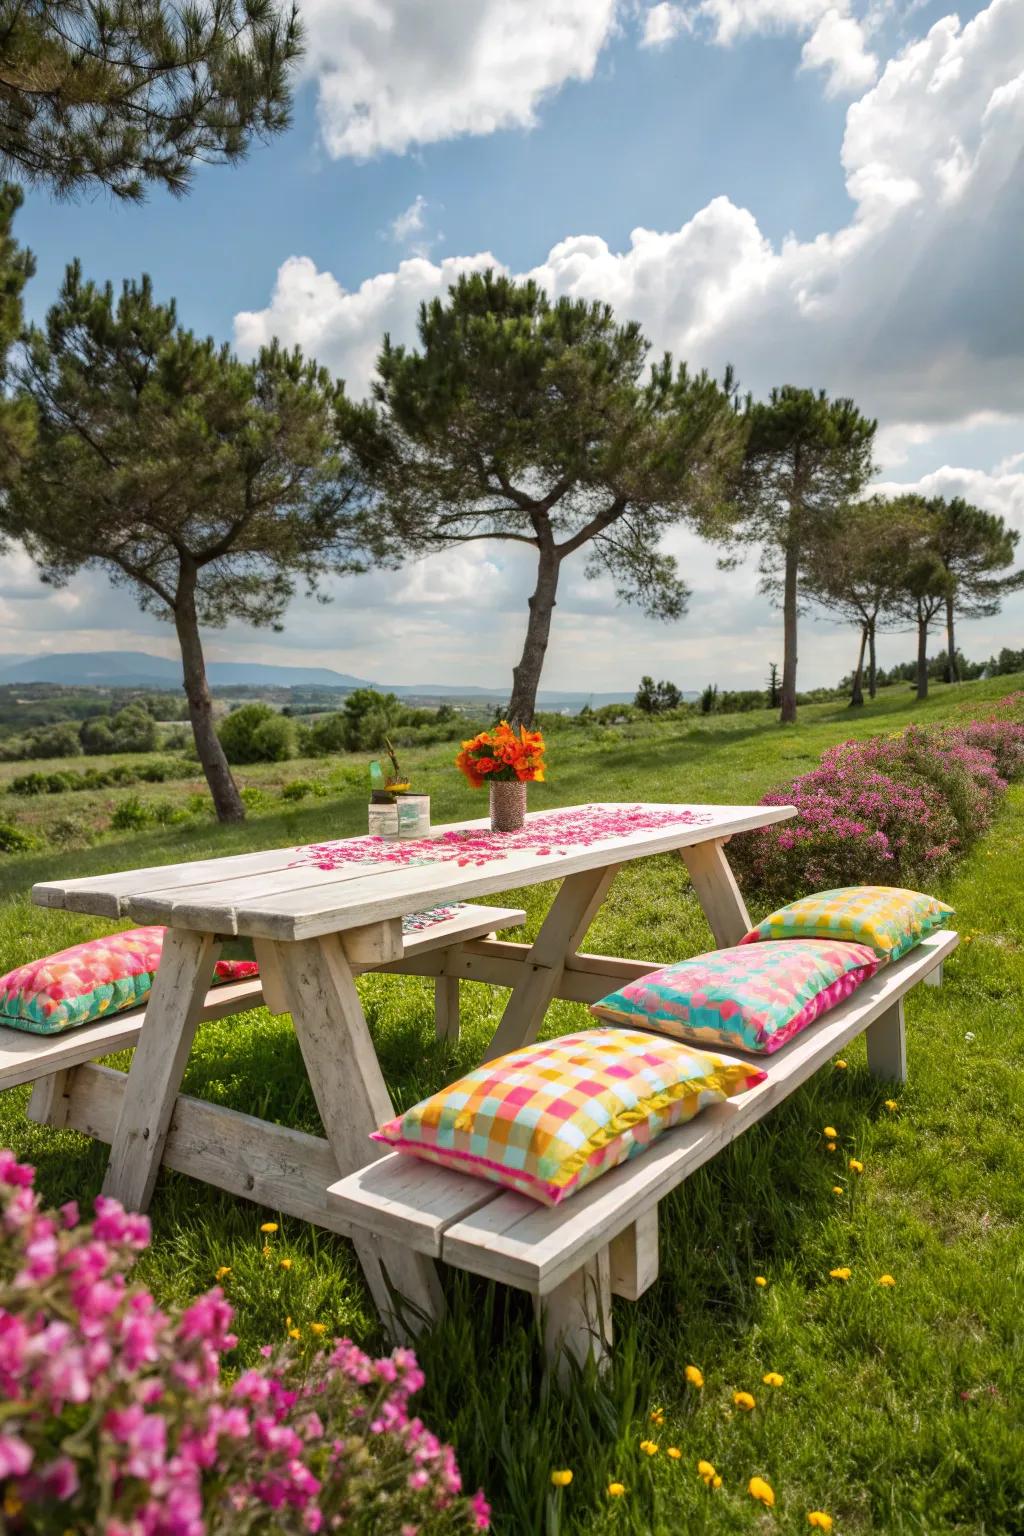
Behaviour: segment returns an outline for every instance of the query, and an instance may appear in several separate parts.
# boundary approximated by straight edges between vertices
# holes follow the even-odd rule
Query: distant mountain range
[[[29,658],[0,657],[0,686],[42,682],[77,687],[171,689],[181,688],[182,676],[179,662],[147,653],[120,651],[52,654]],[[508,696],[508,684],[492,688],[470,685],[437,684],[401,685],[381,684],[323,667],[283,666],[259,663],[211,662],[207,668],[211,685],[218,687],[323,687],[347,693],[364,686],[392,692],[401,697],[421,699],[462,698],[501,701]],[[587,693],[550,690],[539,693],[539,702],[550,707],[577,708],[588,702],[595,705],[627,701],[633,696],[626,692]]]

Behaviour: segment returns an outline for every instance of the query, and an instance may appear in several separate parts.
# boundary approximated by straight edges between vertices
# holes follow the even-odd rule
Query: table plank
[[[329,871],[295,864],[302,851],[295,847],[72,880],[42,882],[32,889],[36,903],[103,915],[164,922],[173,927],[284,939],[307,938],[396,916],[443,901],[490,894],[660,852],[666,852],[760,827],[796,815],[795,808],[786,806],[669,806],[648,804],[648,808],[694,810],[710,818],[700,825],[677,824],[644,830],[541,858],[534,850],[510,849],[507,857],[480,865],[445,860],[436,864],[410,866],[391,863],[347,866]],[[489,823],[482,818],[433,829],[438,836],[447,831],[484,829]]]

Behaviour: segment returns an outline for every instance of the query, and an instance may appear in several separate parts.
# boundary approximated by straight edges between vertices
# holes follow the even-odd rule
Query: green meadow
[[[920,988],[907,1000],[909,1083],[894,1093],[868,1076],[861,1042],[695,1176],[661,1207],[661,1277],[636,1306],[615,1302],[615,1364],[605,1379],[581,1371],[565,1394],[546,1380],[531,1313],[523,1297],[448,1274],[448,1316],[417,1347],[428,1376],[419,1411],[455,1447],[468,1488],[482,1485],[495,1506],[495,1529],[510,1535],[807,1532],[809,1511],[828,1513],[836,1536],[1024,1533],[1024,887],[1024,785],[1007,793],[991,830],[938,893],[954,904],[963,941],[938,989]],[[1024,684],[1018,677],[936,688],[924,706],[894,687],[856,713],[834,704],[804,708],[799,726],[782,731],[768,712],[599,729],[566,726],[549,735],[550,781],[529,791],[533,809],[596,799],[748,802],[813,765],[824,748],[840,739],[969,715]],[[173,1174],[162,1175],[152,1209],[155,1241],[138,1268],[161,1302],[184,1301],[212,1284],[218,1268],[237,1313],[240,1365],[287,1328],[318,1322],[373,1349],[384,1344],[346,1241],[284,1217],[269,1238],[259,1230],[274,1214]],[[207,819],[134,834],[107,834],[93,846],[0,857],[0,970],[104,931],[98,921],[34,908],[27,898],[32,881],[322,839],[366,830],[365,763],[346,759],[284,766],[321,784],[321,792],[286,808],[270,794],[243,826],[221,829]],[[202,1027],[186,1077],[185,1091],[314,1132],[320,1129],[289,1021],[260,1011]],[[429,986],[412,978],[368,978],[359,984],[394,1103],[404,1108],[477,1062],[506,997],[498,988],[463,985],[463,1036],[456,1046],[436,1042]],[[670,961],[713,944],[679,859],[661,857],[623,870],[586,943],[591,950]],[[47,1200],[89,1197],[99,1189],[106,1150],[75,1134],[41,1129],[24,1119],[27,1089],[0,1095],[0,1142],[36,1164]],[[403,754],[418,789],[431,792],[435,823],[484,812],[484,801],[459,780],[449,746]],[[555,1003],[544,1027],[553,1036],[586,1024],[581,1006]],[[511,894],[536,930],[553,890],[549,886]],[[770,1510],[747,1493],[750,1477],[765,1478],[776,1498]],[[711,1461],[723,1481],[717,1490],[697,1475],[697,1460]],[[241,770],[242,783],[272,788],[269,770]],[[550,1473],[572,1470],[570,1485],[554,1489]],[[52,796],[81,814],[85,796]],[[837,1127],[837,1151],[828,1152],[823,1126]],[[703,1388],[687,1383],[686,1365],[700,1367]],[[752,1410],[734,1405],[735,1391],[753,1394]],[[5,793],[0,816],[25,809]]]

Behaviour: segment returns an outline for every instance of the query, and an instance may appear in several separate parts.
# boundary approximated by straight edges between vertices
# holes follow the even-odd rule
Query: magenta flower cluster
[[[464,1498],[454,1454],[410,1412],[410,1399],[424,1384],[414,1355],[406,1349],[375,1361],[344,1338],[323,1349],[263,1348],[261,1365],[229,1379],[223,1359],[234,1347],[233,1310],[217,1287],[174,1316],[161,1310],[147,1290],[129,1283],[128,1272],[149,1241],[149,1221],[100,1196],[92,1223],[83,1223],[73,1202],[55,1213],[42,1210],[31,1167],[0,1150],[0,1529],[21,1536],[219,1536],[223,1533],[393,1533],[397,1536],[488,1530],[491,1514],[482,1493]]]
[[[933,885],[989,826],[996,802],[1011,779],[1024,776],[1024,702],[1013,695],[997,705],[992,717],[940,729],[909,728],[897,734],[844,742],[825,752],[816,768],[762,798],[765,804],[794,804],[799,812],[796,819],[734,839],[730,857],[743,886],[774,904],[807,892],[855,884]]]

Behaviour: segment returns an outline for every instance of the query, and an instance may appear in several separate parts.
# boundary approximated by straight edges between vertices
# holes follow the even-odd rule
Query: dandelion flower
[[[890,1273],[885,1273],[879,1277],[878,1285],[888,1288],[894,1287],[896,1283],[895,1279]]]
[[[766,1277],[757,1274],[754,1279],[755,1285],[761,1288],[766,1287],[768,1283]]]
[[[832,1193],[837,1196],[842,1196],[845,1192],[842,1186],[837,1185],[832,1187]]]
[[[567,1487],[573,1481],[573,1472],[569,1469],[562,1469],[558,1470],[553,1470],[550,1475],[550,1480],[553,1485],[558,1488]]]
[[[288,1330],[288,1336],[294,1340],[297,1340],[301,1338],[301,1331],[298,1327],[293,1327]]]
[[[688,1365],[685,1369],[684,1374],[686,1381],[695,1388],[700,1389],[704,1386],[704,1376],[700,1369],[694,1365]]]
[[[823,1134],[827,1140],[836,1140],[839,1134],[835,1127],[826,1124],[823,1131]]]
[[[837,1280],[846,1281],[850,1278],[852,1272],[849,1267],[839,1267],[832,1269],[829,1273],[830,1277]]]
[[[831,1532],[833,1527],[833,1518],[824,1511],[816,1510],[808,1512],[807,1519],[809,1526],[827,1533]]]
[[[744,1391],[737,1391],[733,1393],[733,1401],[734,1405],[746,1411],[752,1411],[756,1405],[756,1401],[751,1393]]]
[[[896,1113],[899,1107],[898,1102],[893,1099],[888,1099],[884,1102],[884,1106],[889,1113],[892,1114]]]
[[[672,1460],[678,1460],[681,1458],[682,1454],[681,1450],[675,1446],[670,1446],[666,1448],[666,1453]]]
[[[230,1266],[222,1265],[215,1271],[215,1278],[218,1282],[224,1279],[232,1272]]]
[[[775,1388],[782,1387],[784,1380],[783,1375],[777,1372],[769,1371],[763,1375],[762,1379],[765,1385]]]
[[[843,1059],[837,1059],[834,1063],[834,1069],[839,1070],[846,1070],[849,1064]]]
[[[270,1234],[276,1233],[279,1229],[278,1223],[274,1222],[266,1222],[261,1225],[260,1229],[261,1233]]]
[[[262,1254],[265,1259],[269,1259],[272,1255],[272,1248],[267,1244],[265,1244],[262,1250]]]
[[[775,1494],[769,1483],[760,1477],[756,1476],[751,1478],[748,1484],[749,1495],[769,1508],[773,1508],[775,1501]]]
[[[626,1492],[625,1487],[621,1482],[613,1481],[608,1484],[607,1491],[608,1495],[615,1498],[620,1497]]]
[[[710,1486],[713,1480],[717,1475],[714,1465],[703,1459],[698,1461],[697,1466],[698,1473],[708,1487]]]
[[[326,1324],[317,1322],[309,1324],[310,1332],[317,1336],[323,1336],[326,1332]]]
[[[716,1473],[716,1474],[711,1481],[711,1487],[717,1490],[722,1487],[722,1477]]]
[[[655,1408],[650,1414],[650,1420],[657,1425],[663,1425],[664,1421],[664,1412],[660,1409]]]
[[[849,1168],[852,1172],[860,1174],[864,1171],[864,1163],[855,1158],[850,1158],[848,1164]]]
[[[837,1149],[837,1143],[834,1141],[830,1141],[826,1143],[826,1150],[830,1153],[834,1153]]]
[[[279,1267],[285,1270],[290,1270],[293,1265],[293,1260],[290,1258],[284,1258],[279,1261]]]
[[[650,1440],[642,1440],[640,1443],[640,1449],[646,1453],[650,1458],[658,1453],[659,1448],[657,1443]]]

